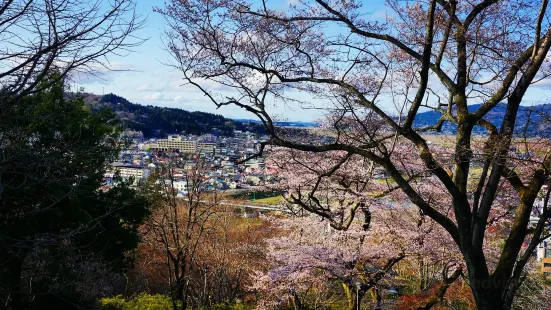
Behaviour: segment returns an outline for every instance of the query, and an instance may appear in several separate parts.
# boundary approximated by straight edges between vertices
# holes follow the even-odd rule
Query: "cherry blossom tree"
[[[424,221],[414,209],[401,208],[379,209],[373,213],[372,225],[366,227],[365,223],[354,221],[347,230],[336,230],[326,221],[321,221],[319,216],[312,215],[301,217],[271,218],[272,222],[280,227],[286,234],[267,240],[268,248],[268,260],[274,263],[266,273],[260,273],[255,285],[262,295],[260,306],[271,308],[291,300],[293,304],[299,308],[307,307],[310,293],[319,293],[329,289],[336,284],[342,287],[349,309],[356,309],[358,304],[371,289],[379,304],[381,300],[381,293],[393,286],[392,269],[403,261],[424,254],[427,264],[440,265],[444,290],[427,299],[426,303],[436,303],[447,287],[461,275],[463,269],[456,246],[452,243],[435,223]],[[322,299],[316,302],[322,304]]]
[[[551,159],[546,139],[539,144],[524,143],[530,150],[519,153],[514,151],[515,135],[523,126],[518,117],[519,107],[531,85],[548,76],[547,56],[551,43],[548,0],[448,0],[408,1],[390,0],[386,2],[387,16],[382,18],[371,15],[361,2],[352,0],[305,0],[284,8],[274,6],[265,1],[254,3],[244,0],[189,0],[170,1],[162,11],[171,25],[168,46],[185,81],[195,87],[217,106],[235,105],[257,116],[271,137],[263,146],[272,145],[311,153],[326,154],[329,169],[317,170],[321,179],[332,177],[350,160],[365,160],[384,172],[393,193],[398,192],[446,231],[461,252],[472,292],[479,309],[510,309],[520,285],[524,269],[538,243],[545,238],[550,211],[541,212],[536,229],[529,228],[534,203],[543,185],[549,182]],[[322,135],[328,139],[298,136],[277,126],[272,104],[325,110],[325,117]],[[349,215],[326,210],[314,195],[288,196],[301,208],[333,220],[331,225],[347,227],[347,220],[371,202],[341,200]],[[458,132],[449,145],[432,145],[423,133],[442,130],[444,124],[453,124]],[[441,117],[434,126],[416,126],[416,117],[423,108],[440,112]],[[492,240],[495,222],[505,218],[509,223],[500,230],[500,240]],[[497,123],[487,118],[500,108],[506,110]],[[344,178],[342,186],[369,192]],[[486,136],[475,137],[475,128],[484,128]],[[488,251],[485,245],[500,245]]]

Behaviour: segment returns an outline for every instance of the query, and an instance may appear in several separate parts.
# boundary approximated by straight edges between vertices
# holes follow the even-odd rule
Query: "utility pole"
[[[206,266],[204,268],[204,275],[205,273],[204,280],[204,289],[203,293],[204,299],[204,305],[206,308],[208,300],[207,291],[207,275],[209,268],[210,267]]]

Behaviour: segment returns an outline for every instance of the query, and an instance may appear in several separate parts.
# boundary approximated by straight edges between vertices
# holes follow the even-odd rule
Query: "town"
[[[235,131],[232,137],[217,136],[209,134],[199,136],[191,135],[170,135],[165,139],[144,140],[143,133],[128,131],[120,137],[126,142],[117,162],[112,163],[111,168],[105,172],[105,182],[107,186],[113,185],[114,179],[128,180],[132,179],[135,186],[142,183],[154,172],[156,168],[169,162],[174,164],[173,174],[171,182],[180,197],[186,195],[187,186],[186,171],[195,166],[199,158],[206,169],[201,173],[206,177],[204,191],[213,190],[235,192],[242,190],[254,190],[265,182],[271,180],[265,174],[265,163],[262,157],[246,160],[259,152],[259,143],[268,137],[248,132]]]

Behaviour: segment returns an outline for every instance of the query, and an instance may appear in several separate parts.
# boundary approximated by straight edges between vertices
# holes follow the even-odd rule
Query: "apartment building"
[[[199,141],[197,144],[197,152],[201,154],[212,154],[214,155],[216,147],[216,143],[215,142],[205,141]]]
[[[546,278],[547,278],[551,277],[551,244],[549,244],[546,240],[538,245],[537,252],[537,258],[541,265],[541,271]]]
[[[128,178],[133,177],[136,179],[143,179],[148,177],[149,175],[149,169],[139,166],[125,166],[123,167],[118,167],[119,174],[123,179],[127,179]]]
[[[168,139],[161,139],[157,140],[157,143],[152,143],[148,145],[151,151],[171,151],[176,149],[183,153],[196,153],[198,146],[197,141],[193,140],[187,140],[181,136],[168,136]]]
[[[138,182],[147,179],[150,174],[150,169],[146,167],[142,166],[137,166],[127,165],[117,162],[112,164],[112,168],[108,171],[107,170],[106,176],[113,177],[117,174],[121,179],[126,180],[133,178],[134,180],[134,184],[138,184]]]

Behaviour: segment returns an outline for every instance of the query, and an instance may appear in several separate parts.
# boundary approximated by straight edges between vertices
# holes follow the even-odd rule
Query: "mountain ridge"
[[[184,132],[194,134],[212,133],[222,135],[232,135],[235,130],[249,131],[259,133],[265,132],[260,121],[249,119],[230,119],[218,114],[165,107],[132,103],[125,98],[114,94],[98,95],[87,93],[80,93],[86,103],[92,111],[107,108],[112,110],[120,121],[123,129],[142,131],[145,137],[161,137],[171,134]],[[551,136],[551,103],[531,106],[520,106],[515,127],[515,134],[519,135],[525,132],[527,136]],[[418,113],[415,118],[413,126],[419,128],[435,125],[442,115],[439,111],[431,110]],[[499,129],[506,110],[506,103],[498,103],[484,118]],[[309,127],[316,126],[317,122],[297,121],[282,121],[277,124],[283,127]],[[445,122],[440,132],[425,132],[429,134],[456,134],[458,126],[450,122]],[[483,135],[488,134],[487,130],[480,126],[475,126],[473,134]],[[480,108],[481,104],[468,105],[469,112],[473,112]]]
[[[253,122],[239,121],[227,118],[221,115],[211,113],[194,111],[189,111],[177,108],[161,107],[150,105],[145,105],[133,103],[123,97],[114,94],[98,95],[88,93],[78,94],[83,97],[85,103],[89,106],[92,111],[96,111],[102,109],[108,109],[112,110],[120,121],[122,129],[128,129],[143,132],[145,138],[156,137],[163,137],[169,134],[180,133],[184,132],[190,134],[203,134],[210,133],[222,135],[233,135],[235,130],[249,131],[257,133],[263,133],[264,131],[262,126]]]
[[[514,133],[519,135],[526,131],[526,136],[551,136],[551,104],[540,104],[542,105],[524,106],[520,106],[517,116]],[[433,110],[424,112],[418,113],[414,120],[414,128],[420,128],[435,125],[438,121],[442,114]],[[483,118],[496,126],[499,131],[503,118],[505,114],[507,105],[504,103],[500,103]],[[458,126],[450,122],[445,122],[439,134],[456,134]],[[475,126],[472,133],[485,135],[489,132],[481,126]],[[481,104],[468,105],[469,112],[473,112],[480,108]]]

